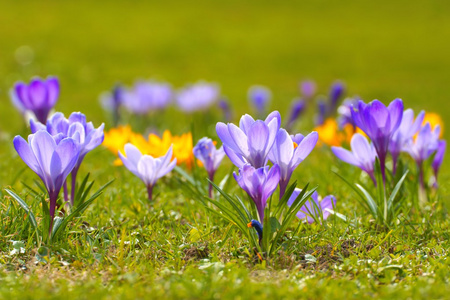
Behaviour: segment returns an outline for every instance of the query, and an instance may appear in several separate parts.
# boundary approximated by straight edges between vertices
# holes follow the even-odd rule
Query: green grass
[[[28,133],[19,115],[10,104],[7,92],[16,80],[27,80],[34,75],[58,75],[63,89],[56,109],[63,112],[83,111],[96,125],[107,120],[97,101],[99,94],[119,81],[130,85],[136,78],[155,78],[169,81],[176,87],[201,79],[218,82],[234,106],[236,118],[250,110],[245,103],[248,86],[258,83],[269,86],[274,94],[273,109],[279,109],[285,118],[290,101],[298,94],[298,80],[308,78],[316,80],[321,94],[326,94],[329,84],[336,79],[344,80],[348,88],[348,95],[356,94],[369,101],[376,98],[386,102],[400,96],[408,107],[438,112],[446,121],[450,116],[448,106],[450,5],[441,1],[379,1],[371,3],[358,1],[312,1],[284,2],[262,1],[156,2],[152,3],[95,1],[64,2],[60,1],[30,2],[5,1],[0,3],[0,186],[15,188],[38,213],[39,207],[27,193],[21,182],[30,184],[37,178],[17,156],[12,146],[12,137],[17,134],[24,136]],[[403,221],[391,231],[377,231],[363,209],[356,204],[355,195],[331,170],[338,170],[350,179],[357,179],[360,172],[337,161],[327,147],[315,149],[293,174],[300,187],[309,182],[321,195],[334,194],[337,199],[337,211],[359,222],[354,227],[334,217],[324,226],[303,224],[286,242],[287,247],[268,262],[259,263],[248,243],[237,230],[217,217],[210,215],[198,201],[179,186],[175,172],[156,187],[156,201],[149,206],[143,184],[124,168],[112,166],[113,155],[100,147],[87,156],[80,171],[81,177],[89,171],[97,188],[114,178],[115,182],[69,229],[64,238],[52,246],[52,255],[45,264],[36,260],[37,249],[24,212],[5,196],[0,201],[0,299],[107,298],[216,298],[257,299],[300,298],[316,299],[345,298],[447,298],[450,291],[448,195],[449,163],[445,160],[440,179],[441,185],[438,195],[420,210],[412,211],[409,221]],[[205,134],[215,138],[214,125],[220,113],[214,112],[207,116],[185,116],[171,108],[157,122],[178,134],[190,130],[194,119],[194,137],[199,138]],[[15,58],[16,49],[25,44],[33,49],[35,59],[28,65],[20,65]],[[312,129],[311,110],[299,130],[306,133]],[[25,253],[14,255],[12,240],[21,241]],[[232,165],[227,161],[219,171],[218,181],[230,171]],[[228,192],[246,197],[232,181]]]

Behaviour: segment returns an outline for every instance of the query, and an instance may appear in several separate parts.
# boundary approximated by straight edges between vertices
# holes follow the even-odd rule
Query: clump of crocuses
[[[206,170],[208,174],[209,181],[214,181],[214,176],[225,154],[222,146],[218,150],[210,138],[205,137],[200,139],[196,145],[193,149],[193,153],[196,158],[201,162],[203,166]],[[209,196],[211,197],[213,196],[212,191],[212,186],[210,182],[209,187]]]
[[[313,132],[305,137],[300,134],[290,136],[285,129],[280,128],[281,120],[280,115],[276,110],[268,115],[264,121],[260,120],[254,120],[251,116],[247,115],[242,116],[240,120],[239,127],[233,124],[217,123],[216,128],[217,133],[224,145],[224,151],[230,159],[239,169],[239,176],[234,175],[239,184],[250,196],[257,206],[261,222],[263,222],[263,216],[267,198],[276,190],[271,185],[267,185],[266,181],[272,183],[276,180],[280,187],[280,199],[283,197],[293,172],[297,167],[310,153],[314,148],[318,140],[318,136],[317,132]],[[269,159],[274,165],[269,173],[268,163]],[[246,181],[245,178],[253,178]]]
[[[129,143],[125,145],[125,155],[120,152],[118,154],[123,163],[126,168],[143,181],[146,186],[149,200],[152,200],[153,196],[153,189],[158,179],[166,175],[176,166],[177,160],[176,158],[172,160],[172,145],[170,147],[165,155],[161,157],[155,158],[149,155],[143,155],[136,146]]]
[[[401,124],[403,113],[403,103],[401,99],[394,99],[387,108],[382,102],[375,100],[367,104],[360,100],[357,106],[352,108],[351,112],[354,123],[358,127],[369,137],[373,144],[380,162],[381,173],[383,178],[383,183],[385,183],[386,177],[385,172],[386,164],[386,160],[389,148],[389,144],[392,137]]]
[[[104,124],[102,124],[97,128],[95,128],[92,122],[86,122],[86,116],[80,112],[73,112],[67,120],[63,114],[59,112],[51,116],[45,125],[39,122],[30,121],[30,126],[32,133],[38,132],[40,130],[44,130],[53,136],[71,137],[76,143],[78,148],[79,154],[77,161],[71,172],[71,189],[70,198],[69,198],[66,181],[64,184],[64,193],[66,202],[70,202],[73,207],[74,201],[77,175],[82,162],[87,154],[102,143],[104,138]]]
[[[55,77],[50,76],[45,79],[42,79],[37,77],[32,79],[29,84],[21,82],[16,83],[10,93],[12,102],[20,112],[24,115],[31,112],[37,120],[42,123],[46,122],[49,114],[55,105],[58,99],[60,91],[59,80]]]

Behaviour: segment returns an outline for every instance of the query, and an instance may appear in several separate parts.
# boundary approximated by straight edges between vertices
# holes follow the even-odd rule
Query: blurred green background
[[[404,100],[406,107],[439,112],[445,121],[450,115],[448,105],[450,74],[450,4],[440,1],[212,1],[197,2],[187,1],[72,1],[1,1],[0,6],[0,129],[11,134],[24,132],[23,122],[11,104],[7,92],[17,79],[27,81],[34,75],[57,75],[61,81],[61,96],[56,108],[67,114],[73,111],[82,111],[96,124],[106,120],[97,99],[100,93],[110,89],[116,81],[129,85],[138,78],[154,78],[169,81],[175,88],[202,79],[220,83],[223,93],[233,102],[238,115],[248,111],[246,96],[248,87],[253,84],[263,84],[272,89],[274,96],[272,107],[285,114],[292,99],[298,95],[298,82],[308,78],[317,81],[319,93],[326,94],[332,81],[339,78],[346,83],[349,95],[358,95],[367,101],[377,98],[387,103],[397,96]]]

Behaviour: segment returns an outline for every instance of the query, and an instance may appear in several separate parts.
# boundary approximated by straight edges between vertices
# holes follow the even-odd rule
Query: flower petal
[[[403,103],[401,99],[397,98],[390,103],[387,109],[388,109],[389,113],[390,121],[390,131],[392,132],[396,130],[399,126],[402,120],[403,113],[404,107]]]
[[[43,176],[42,172],[34,154],[31,149],[31,148],[27,142],[20,136],[16,136],[13,141],[14,147],[18,154],[25,163],[36,173],[41,177]]]

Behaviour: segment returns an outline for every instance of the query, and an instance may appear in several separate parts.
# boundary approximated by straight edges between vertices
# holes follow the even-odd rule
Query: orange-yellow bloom
[[[442,118],[438,114],[430,112],[426,112],[425,115],[422,125],[424,125],[428,122],[431,126],[433,130],[438,124],[440,127],[440,136],[442,139],[444,128],[444,126]]]
[[[319,144],[325,144],[331,146],[341,146],[343,142],[350,143],[353,134],[358,133],[365,135],[360,128],[353,129],[355,128],[350,124],[346,124],[342,130],[340,130],[338,124],[336,120],[332,118],[329,118],[322,124],[313,129],[318,132],[319,138]]]
[[[153,156],[162,156],[173,143],[173,156],[177,158],[177,164],[186,163],[190,167],[193,161],[193,142],[191,133],[186,133],[179,136],[172,136],[169,130],[165,130],[161,138],[154,134],[150,134],[148,138],[149,154]]]
[[[124,145],[129,142],[131,137],[134,133],[132,131],[130,125],[125,125],[127,126],[118,126],[117,128],[113,128],[109,130],[110,131],[104,133],[104,141],[102,145],[106,147],[109,150],[116,155],[118,155],[118,151],[123,151],[124,149]]]
[[[142,153],[157,157],[163,156],[172,144],[173,146],[173,157],[177,159],[177,164],[185,163],[190,167],[193,161],[193,148],[192,133],[186,133],[179,136],[172,136],[169,130],[165,130],[161,138],[155,134],[150,134],[147,141],[141,134],[134,133],[129,125],[113,128],[108,132],[105,133],[105,142],[102,144],[117,156],[120,150],[123,154],[125,144],[130,143],[137,147]],[[122,161],[120,159],[116,159],[113,165],[122,165]]]

